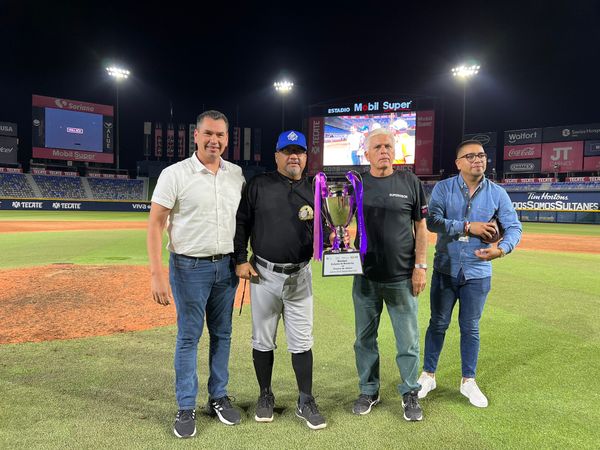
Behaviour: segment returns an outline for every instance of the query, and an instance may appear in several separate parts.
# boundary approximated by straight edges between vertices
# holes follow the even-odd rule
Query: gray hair
[[[198,128],[199,128],[202,121],[207,117],[214,120],[223,120],[225,123],[228,130],[229,127],[229,123],[227,117],[222,113],[218,111],[214,110],[208,110],[203,112],[197,116],[196,124]]]
[[[383,128],[378,128],[371,131],[369,133],[367,136],[365,143],[365,149],[369,149],[370,142],[373,137],[380,135],[384,135],[390,137],[393,146],[395,143],[395,138],[394,134],[390,129],[381,127]]]

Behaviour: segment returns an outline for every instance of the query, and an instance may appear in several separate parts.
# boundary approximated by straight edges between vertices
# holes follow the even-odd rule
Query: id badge
[[[459,241],[468,243],[469,241],[469,237],[468,235],[464,235],[458,238]]]

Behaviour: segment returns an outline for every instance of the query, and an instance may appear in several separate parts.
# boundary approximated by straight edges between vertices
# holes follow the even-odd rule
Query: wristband
[[[469,234],[471,225],[470,221],[465,221],[464,232],[465,235],[467,235]]]
[[[416,269],[425,269],[425,271],[428,267],[427,264],[415,264],[414,267]]]
[[[499,247],[498,248],[500,251],[501,252],[499,258],[501,258],[505,256],[506,256],[506,252],[502,249],[504,248]]]

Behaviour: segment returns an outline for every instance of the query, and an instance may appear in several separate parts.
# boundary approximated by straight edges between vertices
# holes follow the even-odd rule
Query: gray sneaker
[[[175,435],[179,438],[187,438],[195,436],[196,432],[196,428],[195,424],[196,414],[195,410],[179,410],[176,416],[173,431]]]
[[[263,392],[258,398],[255,415],[255,420],[258,422],[272,422],[274,409],[275,399],[273,394],[269,392],[270,393]]]
[[[300,418],[305,420],[308,427],[314,430],[322,429],[327,426],[325,418],[321,415],[319,411],[316,403],[314,397],[309,397],[301,406],[298,402],[296,410],[296,416]]]
[[[423,417],[421,405],[418,402],[418,395],[417,391],[410,391],[403,395],[403,399],[402,404],[404,411],[404,419],[408,421],[421,421]]]
[[[208,411],[210,415],[214,415],[218,416],[219,420],[223,423],[227,425],[235,425],[240,423],[241,419],[241,415],[239,411],[232,406],[230,398],[227,396],[216,399],[210,399],[207,406]]]
[[[378,391],[373,395],[363,394],[362,393],[354,403],[352,411],[354,414],[361,415],[365,415],[371,412],[371,409],[380,402],[380,397]]]

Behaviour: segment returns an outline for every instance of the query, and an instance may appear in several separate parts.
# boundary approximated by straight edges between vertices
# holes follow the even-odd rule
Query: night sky
[[[600,122],[600,2],[571,0],[471,3],[444,2],[449,6],[436,6],[431,2],[246,3],[242,6],[227,2],[197,2],[195,7],[179,2],[55,2],[1,1],[0,28],[2,63],[0,83],[0,121],[18,122],[20,142],[19,161],[29,160],[31,149],[31,94],[37,94],[114,105],[115,89],[104,68],[112,62],[125,64],[134,75],[120,87],[121,165],[133,170],[136,160],[142,159],[143,121],[168,121],[172,102],[175,122],[192,123],[199,112],[210,107],[225,112],[235,125],[237,104],[240,126],[263,128],[262,162],[270,164],[281,117],[281,102],[271,84],[284,75],[295,83],[295,90],[286,102],[286,128],[299,128],[308,105],[332,99],[373,94],[413,94],[438,97],[442,106],[437,118],[443,121],[443,158],[450,162],[461,131],[462,88],[450,74],[450,68],[470,58],[482,64],[481,73],[468,84],[466,132],[475,132]]]

